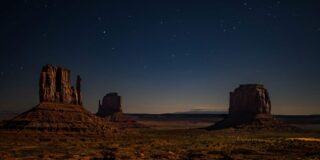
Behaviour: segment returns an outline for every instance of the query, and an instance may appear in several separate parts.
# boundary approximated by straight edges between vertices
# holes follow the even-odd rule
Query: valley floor
[[[214,159],[312,159],[320,159],[320,144],[319,140],[320,136],[319,132],[298,133],[286,132],[256,131],[242,131],[231,129],[216,131],[208,131],[204,129],[165,129],[138,128],[134,129],[114,130],[99,136],[87,134],[74,133],[70,134],[62,133],[20,132],[4,131],[0,131],[0,159],[98,159],[121,159],[125,160],[136,159]]]

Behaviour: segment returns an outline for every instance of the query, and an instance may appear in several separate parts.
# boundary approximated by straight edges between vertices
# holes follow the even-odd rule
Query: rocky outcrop
[[[82,105],[81,88],[81,79],[79,75],[77,78],[76,88],[75,89],[72,85],[71,87],[70,74],[70,70],[67,69],[62,67],[58,67],[51,65],[45,65],[42,69],[40,76],[39,91],[40,103],[43,102],[49,102],[60,103],[69,104]]]
[[[121,101],[121,96],[118,95],[118,93],[112,92],[113,93],[109,93],[104,96],[102,102],[99,100],[99,104],[98,113],[97,111],[96,115],[103,118],[106,122],[110,122],[117,125],[120,128],[143,128],[147,127],[143,125],[139,123],[138,123],[130,117],[122,112]]]
[[[83,108],[82,106],[70,104],[54,103],[48,102],[44,102],[39,104],[31,109],[19,115],[12,119],[5,122],[2,127],[3,129],[12,130],[22,130],[35,131],[58,132],[64,132],[99,133],[103,134],[106,131],[111,129],[111,126],[102,119],[97,117]]]
[[[241,85],[232,92],[230,92],[230,98],[229,115],[234,116],[241,115],[243,114],[250,115],[254,116],[258,114],[271,114],[271,103],[268,91],[264,87],[263,85],[255,84],[250,84],[246,85]]]
[[[108,93],[103,97],[102,104],[101,103],[99,99],[99,107],[98,111],[96,115],[102,117],[108,116],[118,112],[121,112],[122,114],[121,103],[121,96],[120,96],[116,93]]]
[[[229,114],[225,119],[217,123],[212,126],[208,127],[208,129],[218,129],[234,127],[237,128],[262,129],[260,128],[269,129],[291,129],[295,128],[273,118],[271,114],[271,102],[269,94],[262,84],[247,84],[245,85],[241,85],[232,92],[230,94]]]
[[[2,129],[15,130],[47,131],[56,132],[68,132],[95,133],[93,134],[100,133],[104,134],[105,130],[110,130],[111,124],[106,123],[104,119],[100,118],[89,112],[82,107],[81,86],[81,80],[80,76],[77,77],[76,88],[70,85],[70,70],[60,67],[56,67],[52,65],[46,65],[42,68],[39,85],[40,91],[40,103],[31,109],[19,115],[12,119],[5,122],[1,127]]]
[[[76,90],[77,92],[76,91],[78,98],[77,104],[82,105],[82,101],[81,88],[81,78],[78,74],[76,82]]]

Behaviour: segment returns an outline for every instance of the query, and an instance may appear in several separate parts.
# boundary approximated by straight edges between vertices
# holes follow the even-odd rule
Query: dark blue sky
[[[320,114],[320,68],[319,64],[320,54],[320,1],[266,0],[235,0],[153,1],[57,1],[26,0],[22,1],[1,1],[0,51],[1,55],[0,72],[0,110],[11,110],[22,111],[30,108],[38,103],[38,81],[41,68],[44,64],[53,64],[71,68],[73,81],[78,73],[82,76],[85,108],[96,113],[98,100],[108,92],[118,92],[123,98],[123,108],[124,112],[147,113],[159,113],[185,111],[196,109],[222,111],[228,108],[229,92],[242,83],[263,83],[271,94],[272,112],[276,114]]]

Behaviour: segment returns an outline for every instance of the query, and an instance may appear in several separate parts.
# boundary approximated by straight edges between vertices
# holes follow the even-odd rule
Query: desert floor
[[[26,131],[0,131],[0,159],[102,159],[122,159],[126,160],[133,159],[261,159],[320,159],[320,135],[319,131],[297,132],[290,131],[282,132],[262,130],[258,131],[248,131],[233,129],[229,129],[214,131],[209,131],[205,129],[197,129],[211,124],[202,121],[193,122],[184,120],[160,122],[143,120],[139,122],[152,127],[150,128],[117,129],[111,130],[104,134],[98,136],[93,134],[77,133],[57,133]]]

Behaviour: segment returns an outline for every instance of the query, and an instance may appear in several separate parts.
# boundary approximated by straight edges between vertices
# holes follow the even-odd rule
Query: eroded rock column
[[[42,69],[40,76],[39,91],[40,102],[49,102],[60,103],[71,104],[82,105],[81,89],[80,85],[81,79],[79,75],[77,78],[77,85],[75,89],[71,84],[70,75],[70,70],[66,69],[67,68],[58,67],[51,65],[45,65]]]

